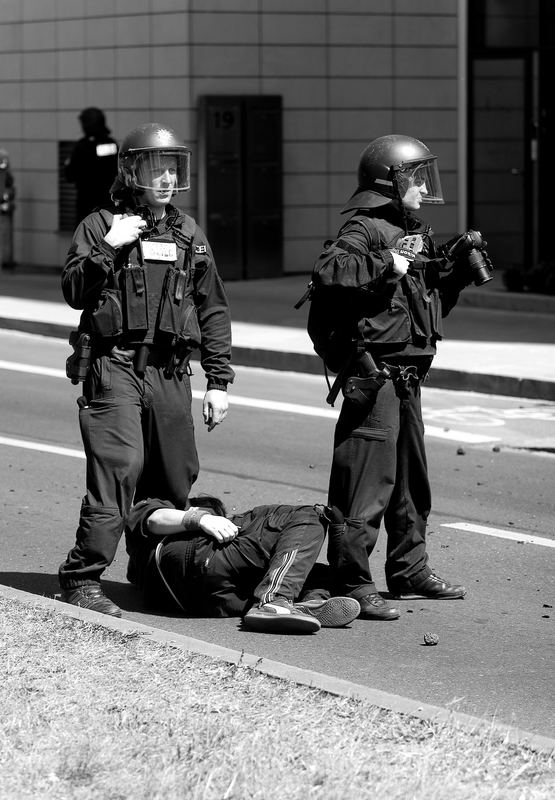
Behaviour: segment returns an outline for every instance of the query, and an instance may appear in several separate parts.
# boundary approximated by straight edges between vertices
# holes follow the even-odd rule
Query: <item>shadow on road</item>
[[[60,589],[57,574],[29,572],[0,572],[0,584],[19,590],[59,600]],[[102,582],[105,594],[125,611],[133,611],[144,612],[144,608],[141,594],[133,585],[107,580]]]

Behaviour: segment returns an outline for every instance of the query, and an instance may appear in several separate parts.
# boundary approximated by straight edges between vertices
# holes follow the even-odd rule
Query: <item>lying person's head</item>
[[[196,497],[190,497],[188,500],[188,504],[192,507],[206,508],[212,511],[215,515],[226,517],[226,509],[222,501],[218,497],[207,495],[201,495]]]

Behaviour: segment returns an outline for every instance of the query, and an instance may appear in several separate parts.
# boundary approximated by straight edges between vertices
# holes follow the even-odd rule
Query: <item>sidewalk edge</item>
[[[431,388],[455,390],[540,400],[555,401],[555,381],[478,373],[431,367],[426,386]],[[233,346],[233,365],[321,375],[324,381],[324,372],[321,359],[313,354]],[[67,340],[72,327],[66,325],[41,321],[27,320],[0,317],[0,328]]]
[[[534,750],[550,753],[555,752],[555,739],[531,733],[505,723],[493,721],[450,710],[444,707],[421,703],[413,699],[385,692],[314,671],[301,668],[183,635],[167,631],[129,620],[110,617],[96,612],[65,604],[55,599],[30,593],[0,584],[0,595],[5,598],[21,602],[123,633],[138,632],[159,643],[249,668],[270,676],[340,696],[352,697],[369,702],[380,708],[436,722],[446,722],[457,725],[471,732],[481,729],[487,729],[503,737],[504,743],[528,747]]]

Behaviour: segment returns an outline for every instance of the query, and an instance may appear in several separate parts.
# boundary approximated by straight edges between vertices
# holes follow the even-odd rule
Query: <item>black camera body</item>
[[[441,256],[452,262],[464,258],[466,267],[470,270],[473,277],[474,286],[480,286],[492,280],[493,265],[486,251],[487,243],[479,231],[470,230],[459,236],[455,237],[439,247],[438,250]]]

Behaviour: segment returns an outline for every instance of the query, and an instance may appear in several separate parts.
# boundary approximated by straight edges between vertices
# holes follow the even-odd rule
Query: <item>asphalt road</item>
[[[106,592],[124,608],[126,618],[342,678],[422,701],[509,723],[543,736],[555,736],[553,694],[553,522],[555,474],[555,404],[425,389],[424,405],[434,506],[429,528],[430,562],[440,575],[466,584],[469,592],[464,600],[447,602],[415,601],[401,603],[401,619],[390,624],[357,620],[346,630],[325,629],[313,637],[268,636],[241,631],[238,620],[185,619],[144,614],[137,592],[125,582],[125,555],[122,548],[105,578]],[[84,468],[74,403],[79,391],[63,377],[66,342],[0,331],[0,465],[3,489],[2,535],[4,550],[0,583],[51,597],[57,593],[56,567],[72,545],[84,483]],[[265,502],[324,502],[335,412],[324,404],[325,386],[319,377],[239,368],[228,421],[209,435],[202,427],[200,401],[195,399],[198,445],[203,470],[196,489],[221,495],[230,509],[240,510]],[[383,535],[371,560],[379,588],[386,589],[383,575],[384,539]],[[423,646],[423,633],[438,633],[438,647]],[[202,377],[197,373],[192,380],[197,399],[203,393]]]

